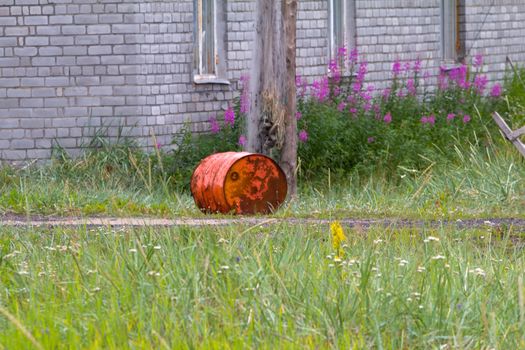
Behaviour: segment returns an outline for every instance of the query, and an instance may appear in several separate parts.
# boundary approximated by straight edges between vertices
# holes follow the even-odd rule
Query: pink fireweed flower
[[[367,92],[361,92],[360,95],[363,100],[367,102],[369,102],[372,98],[372,94],[371,94]]]
[[[405,72],[409,72],[410,70],[410,62],[405,62],[404,67],[403,65],[403,69]]]
[[[474,56],[473,63],[474,67],[478,67],[482,66],[483,62],[483,58],[482,54],[477,54]]]
[[[469,115],[465,114],[463,117],[463,123],[465,123],[465,124],[469,122],[470,122],[471,118]]]
[[[428,121],[428,117],[426,116],[422,116],[424,117],[421,117],[420,121],[422,124],[426,124]]]
[[[358,72],[356,78],[356,80],[360,81],[361,83],[363,82],[367,72],[368,64],[366,61],[362,61],[359,66]]]
[[[488,80],[486,76],[484,75],[477,75],[474,80],[473,84],[477,93],[480,95],[482,95],[485,89],[488,82]]]
[[[341,74],[337,61],[334,59],[330,61],[329,66],[329,74],[332,80],[336,83],[340,82],[341,78]]]
[[[308,134],[306,130],[301,130],[298,135],[299,141],[300,141],[304,143],[308,140]]]
[[[467,67],[464,63],[459,69],[458,76],[456,81],[459,87],[463,89],[467,89],[470,87],[470,83],[467,79]]]
[[[375,140],[375,138],[373,137],[368,137],[367,139],[367,143],[369,143],[369,144],[374,142]]]
[[[422,63],[420,58],[418,57],[414,63],[413,68],[414,73],[418,73],[420,71],[421,67],[421,63]]]
[[[161,149],[162,145],[158,142],[155,144],[155,148],[157,149]]]
[[[431,115],[427,117],[427,123],[433,126],[435,123],[435,116],[433,115]]]
[[[320,81],[314,81],[312,84],[312,95],[316,98],[318,102],[324,102],[328,96],[329,94],[329,86],[328,79],[327,77],[323,77]]]
[[[346,56],[347,50],[345,46],[343,46],[338,48],[337,53],[338,58],[344,58]]]
[[[416,89],[414,79],[411,78],[407,80],[406,86],[408,93],[408,94],[413,96],[416,95]]]
[[[338,106],[338,108],[337,106],[338,111],[342,112],[346,107],[346,103],[343,101],[341,101]]]
[[[341,88],[339,86],[335,86],[337,87],[334,87],[333,92],[333,96],[335,97],[339,96],[341,92]]]
[[[383,117],[383,121],[387,124],[391,123],[392,121],[392,117],[390,112],[389,112]]]
[[[233,127],[235,123],[235,113],[232,107],[230,106],[229,106],[225,113],[224,118],[225,123]]]
[[[382,96],[384,99],[388,99],[389,98],[391,93],[391,89],[389,88],[385,88],[383,91]]]
[[[349,58],[350,63],[356,63],[358,59],[358,49],[356,48],[354,48],[350,51]]]
[[[295,115],[296,119],[296,120],[300,120],[302,117],[302,113],[299,111],[297,111]]]
[[[449,113],[451,114],[448,114],[446,118],[448,122],[452,121],[455,117],[456,115],[453,113]]]
[[[502,93],[502,89],[500,84],[498,83],[496,83],[492,88],[490,94],[491,97],[499,97]]]
[[[363,110],[366,112],[370,111],[372,109],[372,105],[368,102],[363,105]]]
[[[350,113],[354,115],[357,114],[357,109],[353,107],[354,108],[351,108],[349,109]]]
[[[220,132],[220,126],[215,116],[211,116],[208,121],[210,124],[210,129],[211,133],[216,134]]]
[[[446,90],[448,87],[448,83],[447,78],[444,72],[442,71],[441,71],[438,77],[438,89],[441,90]]]
[[[247,143],[247,137],[246,139],[245,135],[240,135],[238,142],[238,145],[242,147],[245,147]]]
[[[360,89],[361,91],[362,86],[361,82],[357,81],[352,84],[352,91],[355,93],[359,93]]]
[[[392,69],[392,71],[395,77],[401,73],[401,63],[397,58],[396,60],[393,64]]]

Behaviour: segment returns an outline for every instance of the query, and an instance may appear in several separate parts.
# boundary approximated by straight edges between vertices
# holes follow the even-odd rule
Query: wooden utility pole
[[[295,197],[297,190],[296,172],[297,162],[296,90],[295,86],[296,64],[296,24],[297,0],[257,0],[256,21],[254,47],[250,77],[251,102],[247,120],[248,151],[262,153],[276,158],[287,177],[289,196]]]
[[[297,110],[296,81],[296,26],[297,0],[283,0],[283,8],[282,12],[285,23],[286,61],[286,83],[285,126],[285,136],[281,151],[280,164],[287,177],[289,189],[290,197],[295,197],[297,193],[297,176],[296,172],[297,168],[297,125],[296,114]]]

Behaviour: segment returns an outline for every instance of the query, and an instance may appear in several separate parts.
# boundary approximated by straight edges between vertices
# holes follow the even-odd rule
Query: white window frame
[[[356,31],[355,0],[329,0],[329,42],[330,58],[336,58],[338,48],[343,46],[348,50],[356,46]],[[338,38],[336,25],[336,16],[340,16],[338,19],[340,20],[342,33],[339,33],[340,38],[342,38],[342,42],[338,42]],[[335,12],[336,5],[341,5],[342,10],[339,14]]]
[[[225,62],[225,43],[224,39],[225,31],[224,9],[223,6],[225,2],[218,0],[194,0],[194,59],[193,80],[195,84],[231,84],[225,77],[226,75]],[[213,55],[211,61],[213,67],[205,67],[204,47],[205,43],[205,37],[210,34],[213,36]],[[209,25],[211,26],[211,32],[205,33],[204,27],[207,15],[211,15],[212,21]],[[211,9],[212,13],[203,13],[203,3],[206,3]]]
[[[441,0],[441,58],[444,64],[454,65],[458,63],[459,54],[456,46],[458,39],[458,0]]]

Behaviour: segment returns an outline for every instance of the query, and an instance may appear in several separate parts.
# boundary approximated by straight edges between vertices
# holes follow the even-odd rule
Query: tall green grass
[[[358,349],[381,348],[437,349],[452,348],[492,348],[515,349],[524,347],[525,308],[523,282],[525,264],[522,242],[510,231],[487,229],[475,230],[437,229],[399,229],[377,228],[365,233],[360,229],[348,230],[342,260],[335,259],[328,226],[282,225],[263,227],[234,226],[226,227],[125,230],[97,229],[3,229],[0,238],[0,342],[5,349],[43,348],[50,349],[74,348],[109,349],[145,348],[354,348]]]

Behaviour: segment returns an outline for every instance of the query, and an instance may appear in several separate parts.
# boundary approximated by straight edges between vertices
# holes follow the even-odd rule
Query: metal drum
[[[275,161],[265,155],[245,152],[226,152],[211,155],[201,161],[194,171],[191,181],[191,191],[196,204],[205,213],[226,213],[245,214],[268,213],[274,211],[284,202],[287,192],[287,183],[285,174]]]

